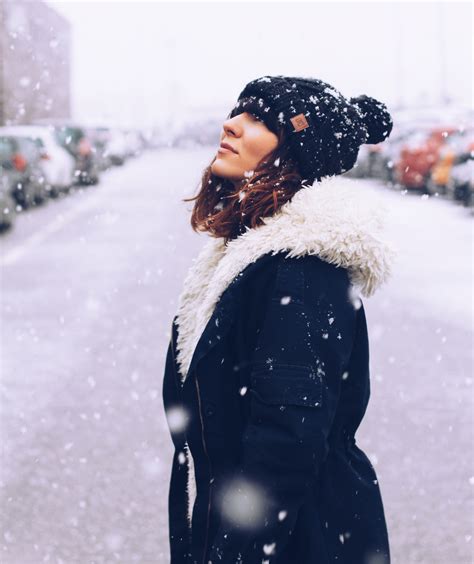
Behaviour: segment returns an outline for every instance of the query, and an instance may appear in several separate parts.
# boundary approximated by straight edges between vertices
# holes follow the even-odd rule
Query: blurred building
[[[46,118],[69,118],[71,109],[70,63],[71,59],[71,27],[68,21],[41,0],[30,1],[20,0],[0,0],[0,125],[28,123],[35,119]]]

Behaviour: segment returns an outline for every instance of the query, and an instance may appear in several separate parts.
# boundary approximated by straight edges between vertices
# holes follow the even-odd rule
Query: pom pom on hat
[[[359,96],[350,98],[350,103],[354,105],[358,113],[367,129],[368,136],[364,144],[376,144],[382,142],[389,136],[393,126],[393,120],[385,104],[367,95],[361,95]]]

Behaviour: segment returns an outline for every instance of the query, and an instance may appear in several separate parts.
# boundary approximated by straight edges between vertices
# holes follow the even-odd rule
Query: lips
[[[227,149],[237,154],[238,153],[236,149],[234,149],[230,144],[223,142],[225,143],[221,143],[220,146],[222,148]]]

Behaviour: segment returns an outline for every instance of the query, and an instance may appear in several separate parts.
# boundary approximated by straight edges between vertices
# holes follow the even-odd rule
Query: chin
[[[217,158],[211,166],[211,169],[212,173],[223,178],[230,179],[233,177],[232,172],[229,168],[225,163],[219,162],[221,160]]]

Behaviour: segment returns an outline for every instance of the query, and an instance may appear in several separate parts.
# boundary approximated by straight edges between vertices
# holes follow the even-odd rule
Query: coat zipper
[[[176,371],[176,362],[174,346],[174,329],[172,326],[171,343],[171,347],[173,358],[173,372],[175,377],[175,381],[179,390],[182,388],[180,380]],[[173,321],[173,326],[174,324],[174,319]]]
[[[204,424],[202,416],[201,401],[199,386],[197,376],[196,374],[195,380],[197,395],[198,396],[199,412],[201,423],[201,435],[203,447],[208,463],[209,471],[211,478],[209,486],[209,496],[207,517],[206,524],[206,534],[203,555],[202,564],[205,564],[205,558],[207,550],[209,529],[210,512],[211,502],[211,491],[213,480],[211,463],[209,458],[204,436]]]

